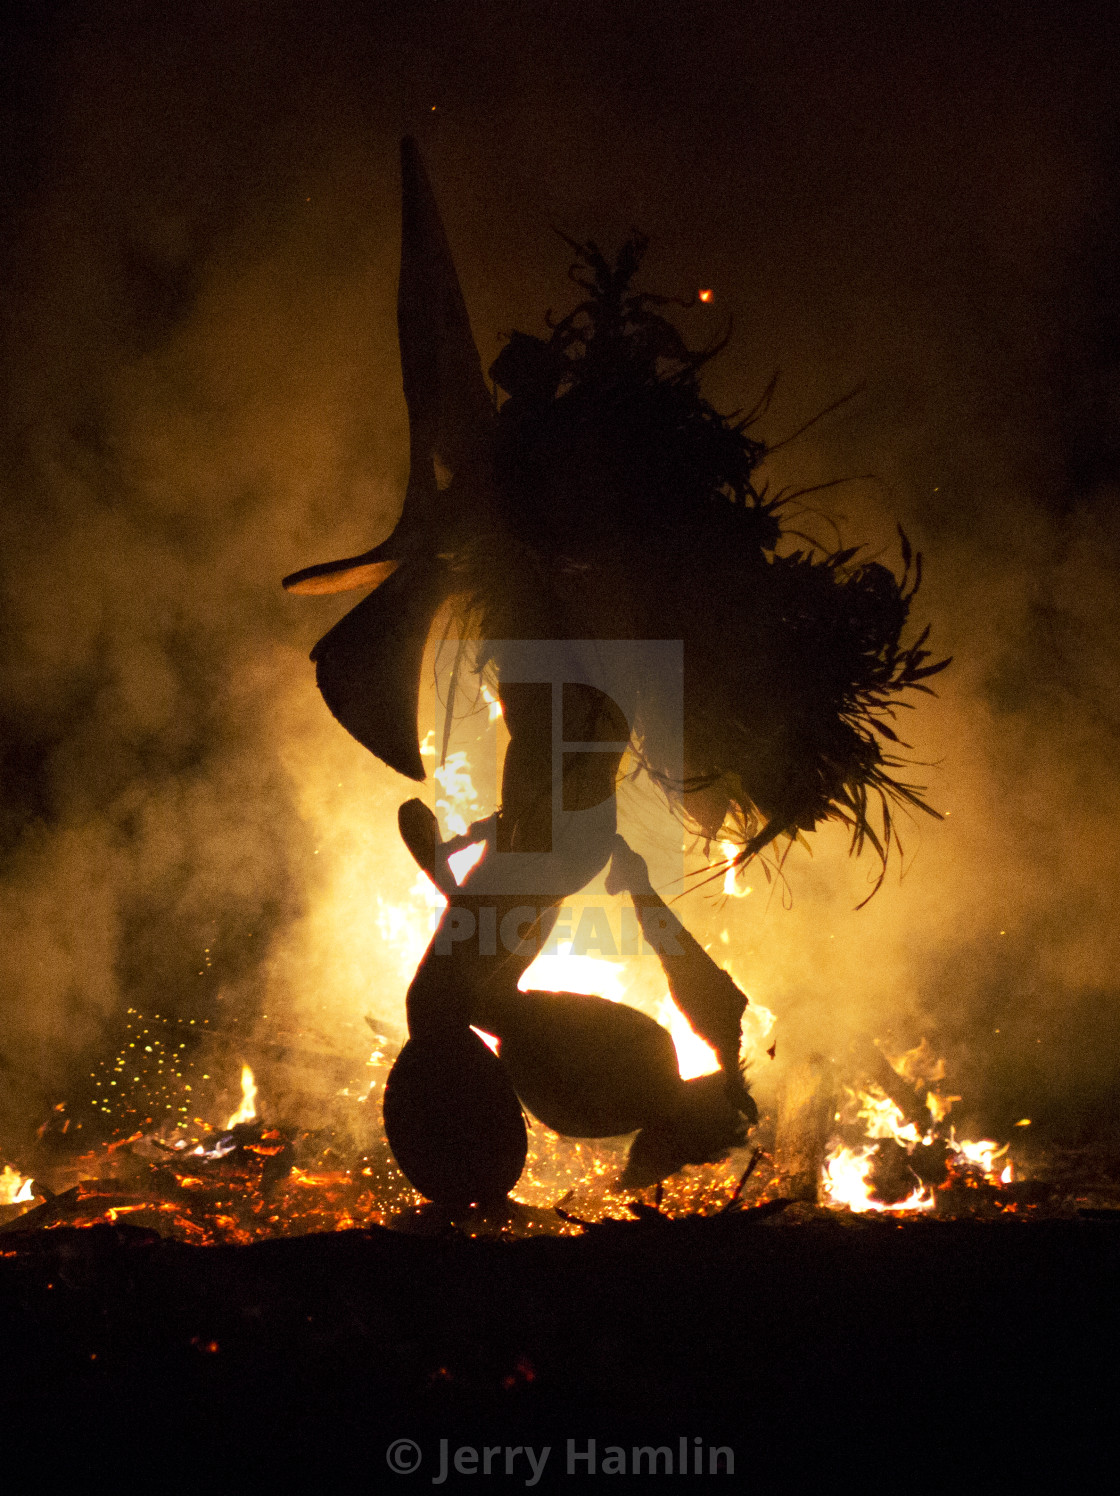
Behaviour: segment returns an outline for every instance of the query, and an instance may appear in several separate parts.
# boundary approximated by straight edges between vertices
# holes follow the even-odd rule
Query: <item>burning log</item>
[[[875,1146],[870,1159],[870,1166],[867,1176],[874,1199],[888,1205],[897,1205],[914,1197],[921,1189],[922,1181],[910,1164],[910,1155],[904,1147],[894,1139],[883,1139]]]
[[[908,1076],[899,1073],[878,1046],[869,1046],[865,1051],[865,1073],[869,1082],[877,1086],[895,1104],[907,1124],[912,1124],[923,1136],[932,1129],[935,1119],[926,1100],[928,1093],[924,1086],[915,1084]]]
[[[963,1191],[1000,1209],[1015,1208],[1011,1197],[1000,1193],[1013,1181],[1012,1165],[1000,1162],[1009,1150],[991,1141],[960,1141],[947,1121],[955,1097],[945,1097],[938,1091],[922,1089],[945,1079],[945,1063],[935,1058],[925,1039],[896,1061],[868,1064],[880,1078],[856,1089],[848,1088],[848,1101],[835,1118],[841,1124],[825,1159],[825,1189],[831,1203],[857,1211],[960,1211]]]

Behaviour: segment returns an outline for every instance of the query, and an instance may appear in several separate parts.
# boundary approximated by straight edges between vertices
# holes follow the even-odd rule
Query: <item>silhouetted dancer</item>
[[[501,1041],[501,1057],[515,1090],[530,1112],[559,1134],[601,1139],[638,1131],[621,1184],[636,1187],[651,1183],[689,1163],[713,1162],[744,1141],[747,1126],[758,1118],[740,1068],[739,1029],[747,999],[731,978],[716,965],[651,888],[645,861],[618,836],[614,837],[607,892],[631,892],[642,930],[661,961],[674,999],[696,1031],[714,1047],[723,1067],[720,1074],[682,1081],[673,1040],[665,1028],[633,1007],[594,996],[519,989],[518,980],[539,949],[533,941],[517,959],[496,962],[488,969],[472,959],[473,994],[469,1021]],[[457,896],[433,815],[420,801],[411,801],[401,809],[402,833],[421,866],[450,897]]]
[[[926,810],[920,790],[895,778],[893,714],[899,696],[942,668],[918,641],[901,644],[921,568],[902,535],[903,577],[848,550],[797,549],[781,521],[791,495],[771,497],[752,480],[767,448],[746,433],[753,417],[724,417],[700,394],[699,371],[723,344],[695,352],[662,312],[671,301],[632,289],[646,242],[633,237],[612,264],[593,243],[573,244],[570,276],[584,298],[543,337],[513,331],[485,381],[443,227],[414,141],[402,143],[403,204],[398,323],[411,464],[401,517],[389,538],[360,556],[313,566],[284,579],[291,592],[374,589],[315,646],[317,684],[335,717],[396,772],[423,780],[416,718],[422,658],[437,612],[451,604],[462,636],[479,641],[472,667],[496,692],[509,733],[498,812],[475,826],[488,850],[458,886],[446,866],[449,850],[418,801],[401,808],[401,835],[449,901],[407,995],[409,1037],[385,1085],[386,1136],[406,1176],[428,1197],[449,1204],[498,1200],[515,1184],[527,1152],[522,1104],[562,1132],[595,1137],[637,1130],[623,1182],[652,1182],[687,1162],[722,1156],[755,1116],[738,1061],[743,997],[652,891],[643,861],[617,838],[614,792],[623,753],[628,750],[687,827],[704,842],[733,840],[738,865],[833,818],[848,824],[854,854],[869,844],[885,869],[894,833],[892,806]],[[517,984],[556,922],[558,906],[612,862],[610,887],[629,890],[680,1009],[721,1060],[718,1075],[681,1082],[669,1033],[635,1009],[578,994],[520,993]],[[632,670],[610,671],[611,641],[647,641]],[[648,640],[681,644],[684,676],[673,682]],[[550,655],[548,681],[523,668],[535,642]],[[500,1059],[470,1030],[473,1023],[501,1037]]]

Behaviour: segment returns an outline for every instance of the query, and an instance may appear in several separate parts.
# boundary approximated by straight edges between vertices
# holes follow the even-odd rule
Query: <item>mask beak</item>
[[[409,415],[411,471],[402,524],[409,519],[410,500],[417,509],[433,502],[436,491],[435,459],[455,478],[478,472],[485,467],[490,448],[494,412],[455,268],[433,193],[415,140],[407,136],[402,142],[402,249],[397,311],[404,394]]]
[[[448,486],[448,474],[459,477],[457,496],[485,479],[494,415],[455,267],[435,198],[415,140],[407,136],[402,142],[402,242],[397,314],[403,385],[409,421],[410,474],[401,516],[390,538],[364,554],[307,567],[284,578],[284,589],[299,595],[319,595],[380,586],[391,575],[408,551],[442,550],[440,491]],[[437,483],[436,463],[442,471],[442,482]]]
[[[376,589],[319,641],[312,653],[319,689],[336,719],[378,758],[411,779],[425,778],[417,731],[419,681],[425,645],[435,617],[451,592],[450,570],[441,555],[454,548],[454,529],[470,519],[463,508],[482,498],[487,481],[494,413],[444,228],[416,142],[408,137],[402,143],[402,243],[397,312],[403,386],[409,420],[410,474],[400,519],[389,538],[364,554],[303,568],[284,579],[285,589],[298,595],[320,595],[362,588]]]
[[[303,596],[332,594],[364,588],[373,589],[379,586],[395,572],[400,564],[399,560],[383,558],[380,547],[361,556],[312,566],[285,577],[282,584],[285,590]]]

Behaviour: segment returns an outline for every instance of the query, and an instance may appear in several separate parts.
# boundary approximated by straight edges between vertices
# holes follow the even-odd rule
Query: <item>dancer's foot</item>
[[[687,1165],[722,1161],[731,1150],[744,1144],[751,1121],[725,1095],[721,1076],[714,1074],[684,1082],[682,1103],[674,1113],[642,1128],[631,1144],[626,1167],[616,1187],[623,1190],[644,1188],[668,1177]]]

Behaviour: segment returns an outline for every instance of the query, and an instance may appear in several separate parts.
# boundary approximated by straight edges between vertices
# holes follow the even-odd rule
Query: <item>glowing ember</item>
[[[356,1153],[343,1132],[290,1134],[262,1129],[260,1122],[236,1136],[199,1124],[210,1137],[204,1146],[180,1128],[121,1136],[75,1161],[83,1172],[75,1197],[48,1225],[92,1226],[100,1222],[129,1222],[196,1245],[249,1242],[392,1221],[424,1204],[377,1141],[366,1153]],[[990,1141],[960,1141],[934,1124],[924,1136],[881,1087],[853,1090],[837,1118],[846,1118],[844,1141],[835,1141],[823,1166],[822,1195],[828,1204],[862,1214],[890,1215],[986,1209],[1006,1190],[998,1209],[1022,1208],[1007,1150]],[[627,1139],[575,1140],[536,1124],[531,1128],[528,1163],[513,1195],[521,1213],[501,1224],[473,1219],[459,1224],[472,1235],[574,1234],[584,1222],[633,1218],[632,1197],[614,1187],[626,1159]],[[740,1184],[749,1155],[741,1150],[719,1164],[691,1167],[666,1180],[656,1202],[667,1216],[713,1214],[737,1202],[748,1205],[780,1198],[786,1191],[778,1165],[765,1152],[745,1198]],[[625,966],[568,952],[544,956],[531,981],[540,986],[551,979],[559,990],[627,991]],[[749,1064],[766,1054],[774,1016],[758,1004],[749,1006],[744,1024],[744,1054]],[[683,1033],[683,1020],[664,996],[653,1009],[678,1041],[681,1073],[691,1075],[690,1053],[711,1064]],[[30,1183],[9,1167],[0,1176],[0,1200],[32,1201]],[[367,1062],[375,1068],[368,1094],[344,1091],[355,1103],[369,1101],[389,1070],[394,1046]],[[247,1065],[242,1075],[246,1101],[235,1119],[256,1106],[256,1084]],[[924,1152],[933,1146],[937,1164]],[[479,1034],[494,1049],[492,1035]]]
[[[257,1115],[256,1108],[257,1087],[251,1068],[246,1064],[242,1066],[241,1089],[242,1093],[241,1104],[228,1120],[226,1126],[228,1131],[238,1126],[255,1120]]]
[[[703,288],[698,291],[698,297],[699,301],[706,304],[710,304],[713,300],[713,291],[709,288]]]

